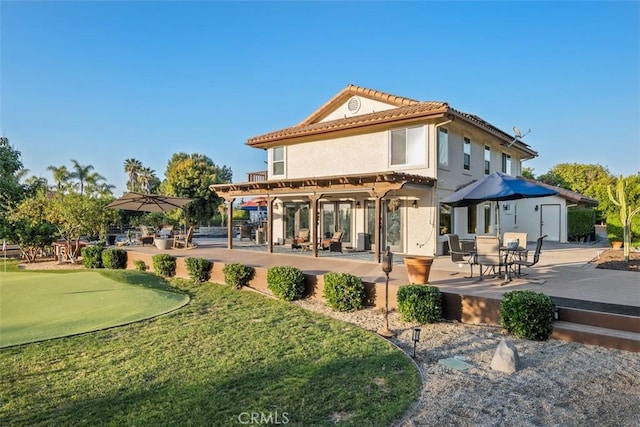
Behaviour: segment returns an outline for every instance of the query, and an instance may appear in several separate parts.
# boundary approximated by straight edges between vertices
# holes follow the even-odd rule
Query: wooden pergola
[[[382,221],[381,202],[389,192],[400,190],[406,186],[425,187],[433,187],[436,179],[423,176],[391,171],[387,172],[339,176],[331,176],[294,179],[270,180],[250,182],[212,185],[210,189],[225,200],[228,205],[230,219],[233,214],[233,205],[235,200],[240,197],[264,197],[267,202],[267,253],[273,253],[273,240],[272,236],[273,222],[273,204],[276,199],[283,197],[305,197],[309,199],[311,210],[311,240],[312,255],[317,258],[318,254],[319,199],[333,195],[364,193],[375,201],[375,219],[377,226],[374,231],[376,242],[380,242]],[[233,249],[233,225],[229,220],[227,249]],[[382,247],[376,244],[375,258],[377,262],[381,262]]]

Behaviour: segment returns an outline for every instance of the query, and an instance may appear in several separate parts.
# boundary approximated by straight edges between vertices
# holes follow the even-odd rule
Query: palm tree
[[[64,165],[59,167],[51,166],[48,167],[47,170],[52,171],[53,177],[54,182],[56,183],[56,187],[58,191],[64,191],[65,187],[66,187],[69,180],[70,176],[68,169]]]
[[[85,180],[86,184],[86,192],[91,195],[100,193],[100,188],[105,182],[106,184],[106,179],[101,175],[96,172],[94,172],[86,176]]]
[[[155,171],[148,167],[143,167],[139,172],[138,178],[140,182],[142,191],[146,193],[150,193],[150,187],[152,182],[157,179],[155,175]]]
[[[73,167],[74,171],[69,174],[69,178],[78,179],[80,188],[80,195],[84,195],[84,186],[88,176],[90,176],[90,172],[94,169],[94,165],[89,165],[83,166],[77,160],[72,159]]]
[[[124,171],[128,174],[128,178],[127,187],[129,191],[136,191],[138,181],[138,177],[140,173],[143,168],[142,163],[138,160],[134,158],[130,158],[125,160],[124,165]]]

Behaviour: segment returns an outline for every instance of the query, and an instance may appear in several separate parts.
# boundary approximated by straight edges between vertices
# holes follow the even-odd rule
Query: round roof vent
[[[354,114],[358,112],[361,106],[361,102],[359,98],[354,96],[348,102],[347,107],[350,113]]]

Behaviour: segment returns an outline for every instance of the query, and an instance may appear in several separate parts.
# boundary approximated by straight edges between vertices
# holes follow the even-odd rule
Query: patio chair
[[[508,267],[506,257],[500,252],[500,244],[498,236],[475,236],[475,246],[476,250],[473,259],[473,263],[479,265],[480,275],[479,281],[484,280],[484,274],[491,270],[495,273],[496,266],[498,269],[498,274],[500,274],[503,266],[508,274]],[[504,280],[508,280],[507,276]]]
[[[469,278],[473,277],[473,253],[475,249],[473,248],[473,244],[469,245],[465,244],[469,242],[460,242],[458,234],[447,234],[448,241],[449,245],[449,253],[453,262],[459,264],[460,266],[464,263],[468,263],[470,266],[470,274]]]
[[[193,235],[193,231],[194,231],[193,227],[189,227],[187,234],[183,236],[179,235],[174,236],[172,248],[177,249],[186,249],[194,246],[192,242]]]
[[[242,239],[246,238],[250,240],[252,239],[252,236],[253,226],[249,224],[243,224],[241,225],[240,226],[240,239],[242,242]]]
[[[541,251],[543,240],[548,235],[543,235],[538,238],[536,242],[536,247],[535,251],[531,260],[528,259],[528,253],[525,253],[523,259],[518,259],[513,261],[513,264],[518,267],[517,276],[522,278],[521,267],[523,266],[527,267],[531,267],[538,263]]]
[[[322,250],[327,250],[327,249],[331,252],[342,252],[342,243],[343,231],[336,231],[331,238],[327,239],[323,239],[321,243]]]
[[[298,249],[302,248],[302,244],[306,243],[310,241],[310,230],[306,228],[304,228],[299,230],[298,236],[294,238],[291,244],[292,249]]]
[[[154,242],[154,238],[155,236],[153,232],[149,230],[148,226],[142,225],[140,227],[141,231],[141,235],[138,239],[142,245],[148,244],[152,245]]]

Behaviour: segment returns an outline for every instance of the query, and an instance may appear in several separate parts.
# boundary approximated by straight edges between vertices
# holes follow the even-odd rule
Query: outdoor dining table
[[[526,255],[527,249],[523,247],[518,247],[502,246],[498,249],[500,250],[500,255],[504,256],[505,274],[505,283],[512,281],[512,273],[517,274],[517,273],[513,267],[514,265],[513,261],[516,257],[520,258],[523,254]]]

